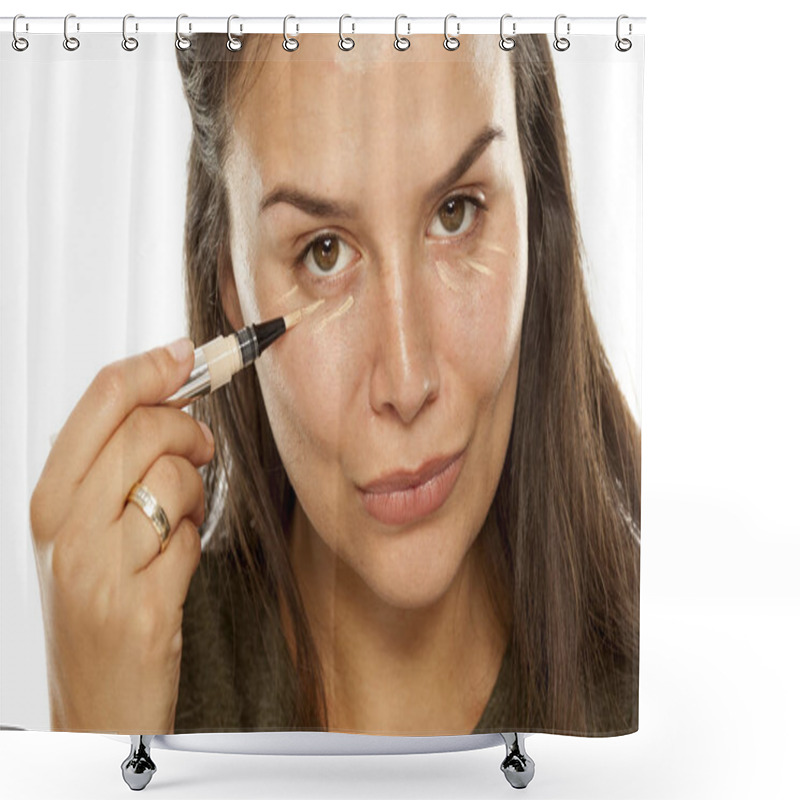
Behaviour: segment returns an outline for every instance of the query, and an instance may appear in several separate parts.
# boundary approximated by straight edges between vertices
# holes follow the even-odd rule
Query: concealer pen
[[[263,323],[255,323],[227,336],[219,336],[194,351],[194,366],[184,385],[161,404],[175,407],[183,407],[198,398],[207,395],[230,382],[233,376],[250,364],[268,347],[307,315],[314,311],[324,300],[320,300],[311,305]]]

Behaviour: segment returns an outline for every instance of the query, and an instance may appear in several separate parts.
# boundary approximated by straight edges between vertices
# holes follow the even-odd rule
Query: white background
[[[617,740],[532,735],[527,744],[538,772],[527,792],[541,798],[795,798],[800,692],[797,685],[800,608],[797,502],[799,427],[797,422],[800,260],[797,254],[798,180],[797,63],[791,46],[800,14],[785,3],[761,3],[748,15],[726,4],[641,1],[625,8],[575,0],[566,6],[514,4],[498,9],[483,2],[407,3],[402,7],[355,1],[339,8],[299,0],[284,8],[241,2],[236,8],[197,2],[192,7],[143,1],[132,7],[86,0],[79,9],[45,1],[18,12],[41,16],[78,12],[83,15],[271,14],[320,15],[499,15],[646,16],[644,180],[643,382],[642,387],[643,465],[640,732]],[[425,756],[287,757],[226,756],[153,751],[159,770],[147,791],[165,797],[507,797],[512,791],[499,771],[503,748],[482,751]],[[107,797],[128,792],[118,771],[128,747],[102,736],[3,731],[0,749],[4,791],[11,797]]]

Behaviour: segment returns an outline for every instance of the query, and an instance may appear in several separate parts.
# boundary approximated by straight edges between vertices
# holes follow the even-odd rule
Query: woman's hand
[[[158,405],[184,383],[193,366],[191,341],[184,339],[167,348],[159,348],[106,366],[97,375],[71,413],[54,444],[32,496],[29,512],[41,592],[48,664],[51,719],[53,730],[100,731],[130,734],[170,733],[174,728],[182,644],[182,610],[192,576],[200,561],[201,548],[197,529],[204,519],[204,494],[198,467],[210,461],[215,446],[209,429],[179,409]],[[125,501],[136,481],[144,482],[166,513],[172,529],[163,554],[154,525],[137,505]]]

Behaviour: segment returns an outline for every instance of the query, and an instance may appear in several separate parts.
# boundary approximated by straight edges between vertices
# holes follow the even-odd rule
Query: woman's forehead
[[[301,46],[293,51],[286,51],[281,45],[282,37],[278,35],[262,35],[255,37],[255,41],[245,40],[249,46],[242,54],[243,61],[294,64],[310,61],[327,64],[337,64],[345,68],[357,68],[361,65],[379,62],[411,63],[417,61],[428,63],[482,62],[487,63],[499,63],[510,60],[509,53],[497,47],[498,38],[495,34],[473,35],[462,38],[458,49],[450,51],[443,47],[443,35],[424,34],[413,37],[412,46],[400,52],[393,45],[393,37],[382,34],[361,34],[353,38],[357,44],[347,52],[338,47],[338,34],[308,34],[300,38]]]
[[[471,131],[513,113],[513,82],[508,56],[496,46],[496,36],[475,36],[465,39],[457,51],[446,51],[439,36],[416,36],[409,51],[399,52],[391,44],[391,36],[375,35],[360,36],[354,49],[343,53],[337,45],[338,36],[309,35],[294,53],[286,53],[275,39],[261,62],[244,68],[258,67],[255,80],[246,81],[247,93],[238,103],[234,122],[235,138],[242,137],[253,155],[260,161],[339,148],[344,156],[389,148],[400,158],[422,146],[446,147],[453,135],[469,136]]]

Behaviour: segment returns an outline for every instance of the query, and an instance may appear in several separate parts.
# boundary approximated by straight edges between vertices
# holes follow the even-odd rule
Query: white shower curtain
[[[54,437],[95,373],[106,363],[178,338],[187,331],[182,301],[181,236],[185,199],[185,167],[189,122],[168,35],[158,35],[159,43],[145,58],[123,51],[116,36],[100,36],[74,53],[64,51],[59,36],[37,38],[25,54],[2,48],[2,217],[0,291],[2,302],[2,434],[2,540],[3,722],[38,729],[49,729],[43,637],[38,584],[29,531],[29,500]]]
[[[2,724],[42,730],[50,729],[42,612],[29,523],[29,502],[54,437],[101,366],[186,335],[182,258],[187,156],[192,128],[176,64],[174,33],[139,34],[140,46],[132,53],[120,47],[120,34],[84,34],[76,52],[66,52],[60,36],[28,36],[31,46],[22,54],[11,48],[4,37],[0,54],[2,107],[0,122],[0,433],[0,545],[2,549]],[[641,421],[641,137],[643,40],[625,54],[615,49],[613,35],[573,37],[569,52],[553,53],[573,171],[573,191],[585,255],[583,266],[592,310],[619,385],[637,422]]]

